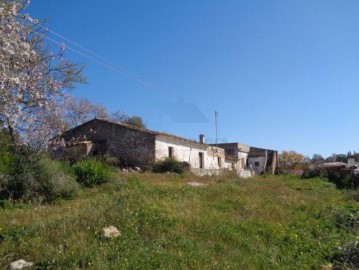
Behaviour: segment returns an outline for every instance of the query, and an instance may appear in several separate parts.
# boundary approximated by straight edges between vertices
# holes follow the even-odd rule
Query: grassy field
[[[3,203],[0,209],[0,268],[6,268],[10,262],[23,258],[34,263],[36,269],[320,269],[326,267],[330,269],[330,263],[339,258],[338,247],[344,247],[354,241],[358,233],[357,215],[359,211],[358,203],[354,199],[355,192],[336,189],[333,185],[321,180],[303,180],[288,176],[260,177],[248,180],[244,180],[227,177],[219,178],[171,175],[139,174],[121,175],[117,181],[89,189],[83,189],[78,197],[72,200],[62,200],[50,205],[18,204]],[[121,232],[121,236],[110,240],[102,237],[100,233],[102,228],[110,225],[116,226]],[[190,180],[209,184],[208,186],[194,187],[186,185]]]

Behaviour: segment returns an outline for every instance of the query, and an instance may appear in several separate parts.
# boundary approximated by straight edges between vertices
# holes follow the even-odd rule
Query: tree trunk
[[[16,138],[15,134],[14,129],[10,123],[9,119],[7,119],[7,124],[10,137],[11,141],[13,145],[11,145],[15,148],[17,144]]]

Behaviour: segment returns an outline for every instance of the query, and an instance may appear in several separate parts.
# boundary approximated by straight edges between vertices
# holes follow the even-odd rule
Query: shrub
[[[328,176],[328,171],[323,168],[316,168],[314,169],[310,169],[304,170],[304,171],[301,177],[305,179],[313,178],[317,177],[322,178],[327,178]]]
[[[10,172],[11,168],[14,166],[15,158],[14,154],[9,151],[1,151],[0,156],[0,173],[5,173],[5,174]]]
[[[333,221],[336,225],[337,227],[350,231],[354,232],[359,230],[359,208],[357,207],[345,207],[347,208],[340,207],[342,208],[338,208],[332,209]]]
[[[339,188],[355,188],[358,186],[359,180],[359,176],[351,172],[348,172],[337,170],[322,168],[318,168],[314,169],[309,169],[303,172],[302,178],[306,179],[318,177],[325,179],[333,183]]]
[[[73,198],[79,189],[79,185],[78,184],[73,176],[65,172],[61,163],[47,158],[42,158],[44,159],[40,159],[36,166],[35,171],[37,175],[39,183],[40,184],[42,193],[48,201],[52,201],[59,198],[64,198],[66,199]]]
[[[63,171],[60,163],[49,159],[41,154],[32,151],[26,148],[21,148],[11,154],[12,156],[11,166],[6,167],[7,173],[0,176],[0,199],[27,200],[31,200],[52,201],[59,198],[70,198],[74,196],[78,189],[78,185],[73,177]]]
[[[40,188],[39,183],[35,180],[37,179],[35,171],[35,167],[40,158],[40,156],[36,154],[29,149],[25,147],[21,147],[17,149],[12,151],[12,156],[13,154],[11,165],[7,166],[6,173],[7,177],[3,178],[2,186],[1,199],[6,199],[10,198],[14,200],[22,199],[23,200],[33,199],[40,194]]]
[[[10,195],[8,191],[7,192],[10,178],[9,175],[1,173],[0,174],[0,199],[2,199],[6,198]]]
[[[345,188],[349,189],[352,188],[356,188],[358,184],[358,176],[351,172],[343,172],[343,173],[336,171],[329,171],[328,173],[328,177],[329,181],[333,182],[338,188]]]
[[[73,166],[76,177],[77,182],[78,182],[85,186],[91,187],[95,185],[98,185],[103,183],[108,182],[113,178],[113,172],[111,167],[97,160],[91,159],[87,159],[89,160],[84,160],[80,161]]]
[[[170,172],[177,173],[181,174],[187,171],[189,171],[190,165],[189,163],[185,162],[180,162],[172,158],[168,158],[162,161],[158,161],[153,164],[153,172],[157,173],[161,173]]]
[[[352,242],[337,248],[332,258],[332,261],[336,264],[342,265],[351,269],[358,269],[359,267],[359,238],[358,238]]]

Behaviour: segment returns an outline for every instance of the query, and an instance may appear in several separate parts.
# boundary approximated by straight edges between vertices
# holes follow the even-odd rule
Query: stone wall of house
[[[78,144],[72,145],[66,148],[66,154],[65,152],[66,158],[68,158],[74,160],[79,160],[85,158],[90,155],[91,152],[94,147],[94,144],[92,143],[80,143]]]
[[[217,170],[224,167],[224,150],[219,148],[214,151],[214,147],[205,144],[201,144],[193,142],[188,142],[171,137],[157,136],[155,144],[155,149],[156,160],[163,160],[169,157],[171,152],[172,157],[179,161],[184,162],[188,162],[193,169],[200,169],[200,152],[203,157],[203,169]]]
[[[238,158],[238,162],[237,162],[235,167],[238,172],[242,170],[246,169],[248,154],[249,150],[249,146],[244,145],[239,143],[220,143],[222,144],[218,144],[218,146],[225,149],[226,156],[227,155],[232,156]]]
[[[225,153],[224,149],[217,147],[213,146],[209,146],[207,149],[207,154],[206,158],[207,164],[206,168],[213,170],[224,169],[225,167]]]
[[[269,158],[268,158],[266,171],[272,174],[275,174],[278,166],[277,161],[278,163],[278,152],[276,151],[271,151],[273,152],[269,153]]]
[[[230,170],[230,171],[234,170],[238,171],[237,165],[238,167],[238,161],[230,160],[226,159],[228,160],[225,160],[224,168]]]
[[[146,166],[155,159],[155,135],[150,132],[117,124],[99,119],[94,119],[63,134],[62,136],[66,142],[73,141],[79,141],[83,140],[101,143],[105,145],[103,152],[103,154],[108,154],[123,159],[125,159],[128,165]]]
[[[248,155],[249,154],[244,152],[238,151],[238,160],[239,158],[238,170],[245,170],[247,165]]]
[[[265,172],[266,165],[267,161],[267,156],[261,156],[257,157],[249,157],[248,160],[248,164],[251,165],[256,174],[260,174],[264,172]]]

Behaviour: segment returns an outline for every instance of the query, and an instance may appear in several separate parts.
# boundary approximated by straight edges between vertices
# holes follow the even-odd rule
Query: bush
[[[187,171],[189,171],[190,165],[189,163],[185,162],[180,162],[172,158],[168,158],[162,161],[158,161],[153,164],[153,172],[157,173],[161,173],[170,172],[177,173],[181,174]]]
[[[27,200],[30,194],[34,191],[39,189],[37,185],[35,186],[33,182],[34,177],[32,169],[36,161],[33,157],[32,152],[25,149],[18,149],[18,152],[12,152],[13,156],[11,164],[7,163],[5,158],[2,159],[2,166],[4,169],[5,174],[1,178],[1,193],[0,195],[1,199],[7,199],[9,198],[15,200],[19,199],[23,199]]]
[[[359,238],[358,238],[352,242],[337,248],[332,258],[332,261],[336,264],[342,265],[349,268],[350,269],[359,269]]]
[[[334,171],[329,171],[328,173],[328,177],[329,181],[334,183],[338,188],[348,188],[346,189],[356,188],[357,186],[358,180],[358,176],[355,176],[354,173],[350,172],[340,173],[342,172]]]
[[[87,159],[89,160],[84,160],[80,161],[73,166],[76,177],[77,182],[78,182],[85,186],[90,187],[104,183],[110,181],[113,177],[113,171],[111,167],[97,160],[91,159]]]
[[[317,168],[313,169],[309,169],[305,170],[304,171],[301,177],[304,179],[314,178],[317,177],[322,178],[326,178],[328,177],[328,173],[326,169],[322,168]]]
[[[61,163],[49,159],[38,153],[32,151],[26,148],[21,148],[10,154],[12,155],[10,165],[6,167],[6,172],[0,176],[0,199],[29,200],[52,201],[59,198],[70,198],[74,196],[78,190],[78,185],[72,176],[64,172],[61,168]]]
[[[349,171],[349,172],[332,169],[322,168],[318,168],[314,169],[309,169],[303,172],[302,178],[306,179],[318,177],[324,179],[333,183],[339,188],[355,188],[358,186],[359,180],[359,176],[358,176],[353,173]]]
[[[0,200],[7,198],[10,195],[8,191],[7,192],[10,178],[9,175],[1,173],[0,174]]]
[[[355,232],[359,230],[359,208],[357,207],[348,207],[344,208],[343,207],[339,208],[336,208],[332,210],[333,220],[337,227],[350,231]]]
[[[37,163],[35,171],[38,177],[38,180],[42,190],[42,193],[48,201],[52,201],[59,198],[69,199],[74,197],[74,195],[79,191],[79,186],[75,179],[72,175],[65,173],[63,166],[60,162],[51,160],[47,158],[43,158]]]
[[[5,173],[3,174],[9,173],[12,167],[14,166],[15,158],[14,154],[9,151],[1,151],[0,154],[0,173]]]

